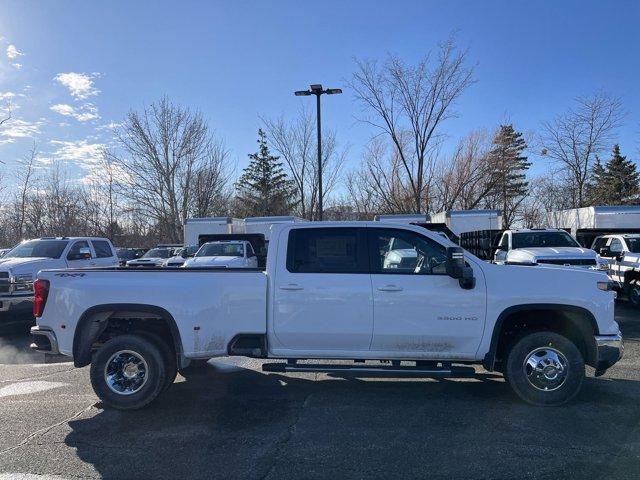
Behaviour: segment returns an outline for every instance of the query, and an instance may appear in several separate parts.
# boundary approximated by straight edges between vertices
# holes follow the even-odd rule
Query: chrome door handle
[[[385,286],[378,287],[376,288],[380,291],[393,292],[402,291],[403,289],[404,288],[394,285],[387,285]]]
[[[282,290],[286,290],[293,291],[303,290],[303,287],[299,285],[295,284],[287,284],[289,285],[285,285],[278,287]]]

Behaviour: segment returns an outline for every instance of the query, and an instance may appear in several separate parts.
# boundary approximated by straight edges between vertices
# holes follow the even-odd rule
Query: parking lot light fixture
[[[324,89],[321,84],[310,84],[310,90],[296,91],[293,93],[297,96],[305,96],[316,95],[317,99],[317,142],[318,186],[318,210],[317,219],[321,222],[323,219],[323,191],[322,168],[321,126],[321,106],[320,97],[324,94],[332,95],[337,94],[341,94],[342,90],[338,88]]]

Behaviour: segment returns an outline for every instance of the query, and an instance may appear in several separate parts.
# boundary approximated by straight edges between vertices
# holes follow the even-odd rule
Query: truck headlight
[[[34,279],[32,274],[19,274],[12,277],[13,291],[31,291],[33,288],[33,283]]]

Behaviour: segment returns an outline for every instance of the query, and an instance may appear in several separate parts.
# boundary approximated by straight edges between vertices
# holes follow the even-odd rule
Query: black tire
[[[155,342],[144,336],[127,334],[112,338],[99,348],[93,358],[90,370],[90,377],[92,386],[96,394],[105,406],[121,410],[133,410],[142,408],[154,400],[161,392],[166,383],[166,369],[162,349]],[[110,387],[107,381],[107,364],[111,367],[118,364],[117,358],[113,360],[114,356],[120,352],[128,352],[120,354],[136,360],[140,364],[144,364],[144,375],[140,376],[141,386],[132,389],[129,393],[119,393]],[[121,377],[124,373],[124,368],[120,369],[116,368]]]
[[[628,282],[625,288],[626,295],[629,302],[636,308],[640,308],[640,285],[637,280],[633,280],[635,281]]]
[[[133,334],[144,336],[154,342],[161,350],[165,362],[166,380],[162,390],[164,392],[173,384],[177,376],[178,371],[176,357],[172,350],[165,340],[164,340],[158,335],[154,333],[145,331],[140,331]]]
[[[554,332],[536,332],[525,335],[518,340],[509,351],[505,370],[508,383],[519,397],[530,404],[541,406],[556,406],[566,403],[576,396],[580,389],[585,375],[584,359],[575,344],[565,337]],[[527,359],[543,368],[539,375],[531,368],[531,364],[527,364]],[[563,369],[556,369],[553,364],[560,365]]]

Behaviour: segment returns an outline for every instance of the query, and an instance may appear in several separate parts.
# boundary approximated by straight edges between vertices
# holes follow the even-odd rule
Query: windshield
[[[7,253],[3,258],[33,258],[37,257],[54,258],[60,258],[64,250],[68,243],[66,240],[32,240],[20,244]]]
[[[512,245],[513,249],[521,248],[544,247],[581,247],[568,233],[559,231],[557,232],[522,232],[513,234]]]
[[[210,244],[206,244],[202,246],[195,256],[197,257],[218,256],[229,256],[244,257],[244,245],[240,243],[212,243]]]
[[[173,250],[168,248],[153,248],[145,253],[141,258],[168,258],[173,256]]]
[[[636,253],[640,253],[640,238],[634,238],[636,237],[632,238],[627,238],[625,239],[628,246],[630,252]]]

